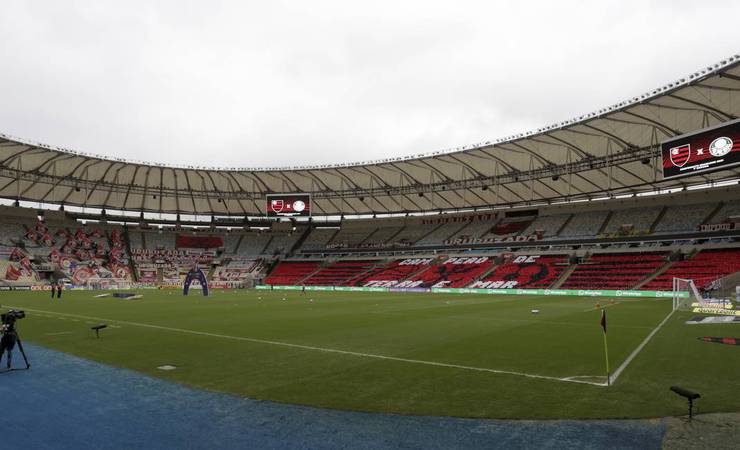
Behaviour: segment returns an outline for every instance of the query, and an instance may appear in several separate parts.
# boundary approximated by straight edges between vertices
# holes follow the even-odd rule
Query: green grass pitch
[[[610,365],[614,371],[670,312],[672,300],[590,298],[391,293],[301,292],[291,291],[216,291],[204,299],[198,291],[184,298],[179,291],[148,291],[138,301],[95,297],[92,291],[65,291],[62,301],[51,300],[47,292],[0,293],[3,312],[10,306],[27,310],[28,317],[17,323],[22,338],[27,342],[180,383],[251,398],[340,409],[407,414],[502,418],[596,418],[651,417],[685,414],[686,402],[667,389],[674,384],[701,392],[697,412],[740,411],[740,347],[699,342],[698,336],[739,336],[739,325],[685,325],[691,313],[675,312],[610,388],[571,382],[560,379],[603,380],[605,371],[603,345],[597,302],[607,306]],[[97,340],[89,327],[101,323],[109,324]],[[175,371],[158,370],[161,365],[176,365]],[[31,364],[41,364],[30,351]]]

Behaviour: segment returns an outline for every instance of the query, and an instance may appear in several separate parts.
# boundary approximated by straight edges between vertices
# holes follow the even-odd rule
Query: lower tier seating
[[[293,285],[297,284],[303,279],[317,269],[321,263],[317,261],[310,262],[280,262],[270,275],[264,280],[265,284],[274,285]]]
[[[338,261],[328,266],[322,268],[300,284],[310,286],[338,286],[346,284],[350,280],[367,271],[375,265],[375,261]]]
[[[495,268],[492,273],[483,279],[472,284],[470,288],[491,289],[536,288],[549,288],[559,277],[562,272],[567,266],[567,256],[551,256],[525,255],[515,257],[510,261]]]
[[[594,255],[586,262],[579,265],[560,288],[567,289],[603,289],[624,290],[633,288],[652,274],[666,262],[667,254],[663,253],[632,253],[624,254]]]
[[[459,258],[449,258],[442,263],[429,268],[411,279],[411,287],[416,287],[431,288],[429,287],[458,288],[465,287],[487,271],[493,265],[493,260],[488,257],[461,257]]]
[[[373,286],[384,287],[397,285],[410,276],[428,266],[432,262],[432,258],[414,258],[410,259],[398,260],[393,261],[383,266],[373,268],[361,276],[351,280],[351,285],[363,287],[367,286],[371,287]]]
[[[740,271],[740,249],[728,249],[726,250],[705,250],[698,253],[690,259],[673,263],[669,269],[642,288],[649,290],[672,290],[673,278],[693,279],[697,287],[701,289],[705,288],[714,281],[730,274]]]

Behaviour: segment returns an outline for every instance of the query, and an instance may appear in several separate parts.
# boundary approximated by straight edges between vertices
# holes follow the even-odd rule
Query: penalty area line
[[[217,338],[306,350],[359,357],[408,363],[481,372],[517,376],[534,379],[583,384],[604,387],[608,384],[582,380],[572,377],[559,377],[496,369],[476,367],[457,364],[423,360],[359,352],[284,342],[238,336],[233,336],[207,332],[142,323],[65,313],[54,312],[25,308],[26,311],[72,317],[106,322],[110,322],[159,330]]]

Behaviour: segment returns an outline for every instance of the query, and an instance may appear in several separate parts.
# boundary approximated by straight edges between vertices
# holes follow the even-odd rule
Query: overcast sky
[[[157,162],[219,166],[267,166],[358,161],[427,152],[504,137],[586,113],[652,89],[740,51],[740,1],[604,1],[479,1],[294,1],[79,1],[1,0],[0,5],[0,132],[86,152]]]

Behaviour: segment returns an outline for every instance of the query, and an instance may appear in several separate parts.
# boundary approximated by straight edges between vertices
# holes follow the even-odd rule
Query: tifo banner
[[[179,248],[205,248],[207,249],[223,247],[224,243],[222,238],[218,236],[203,236],[181,235],[176,235],[176,246]]]
[[[425,292],[459,294],[518,295],[553,296],[576,296],[599,297],[633,297],[656,298],[672,298],[675,294],[671,291],[644,291],[622,290],[561,290],[539,289],[484,289],[462,288],[434,288],[428,289],[368,287],[344,287],[322,286],[305,286],[306,291],[332,291],[377,292]],[[258,285],[255,289],[264,290],[302,290],[302,286],[282,286]],[[684,298],[690,297],[688,292],[675,293]]]

